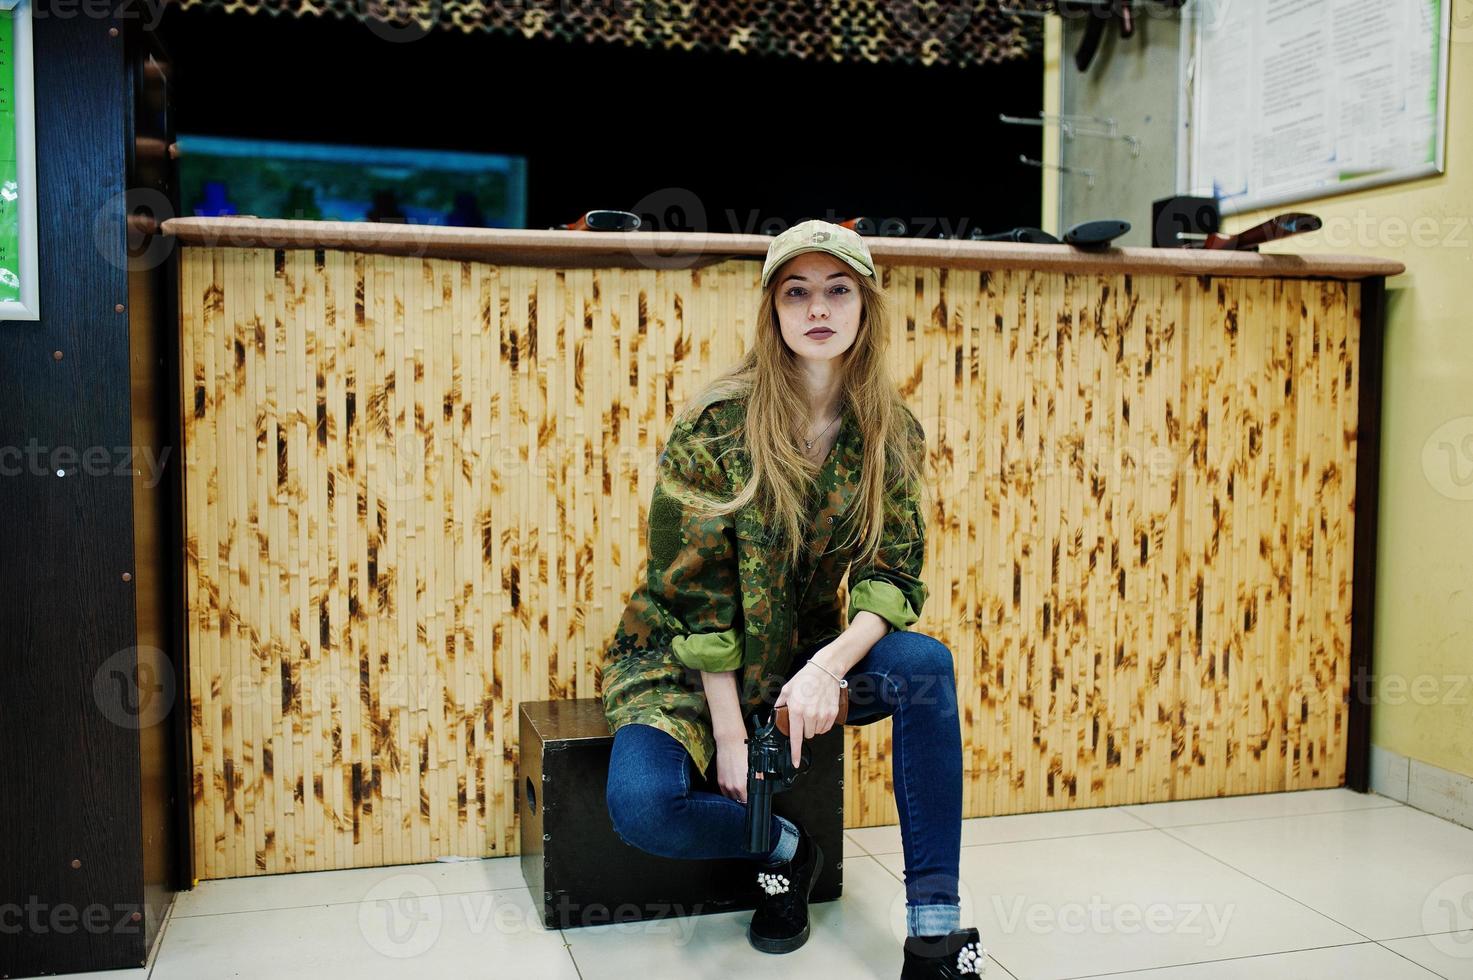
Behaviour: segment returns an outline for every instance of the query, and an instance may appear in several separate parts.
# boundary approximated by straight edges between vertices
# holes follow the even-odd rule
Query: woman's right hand
[[[717,783],[720,791],[724,796],[745,803],[747,799],[748,755],[745,731],[727,736],[718,738],[716,742]]]

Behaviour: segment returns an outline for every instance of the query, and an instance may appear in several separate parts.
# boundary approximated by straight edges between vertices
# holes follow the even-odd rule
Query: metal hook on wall
[[[999,113],[999,120],[1008,124],[1036,125],[1041,126],[1049,122],[1057,122],[1063,135],[1071,140],[1077,136],[1090,136],[1123,141],[1129,146],[1133,157],[1139,157],[1140,153],[1139,139],[1133,136],[1117,133],[1117,120],[1112,117],[1053,115],[1040,112],[1038,118],[1017,117]],[[1082,121],[1101,124],[1105,127],[1104,131],[1088,128],[1081,128],[1075,124]]]
[[[1011,116],[1005,113],[999,113],[999,118],[1003,123],[1041,126],[1051,122],[1057,123],[1066,134],[1073,135],[1076,131],[1097,134],[1094,130],[1076,130],[1077,123],[1096,123],[1106,127],[1107,134],[1113,136],[1116,132],[1116,120],[1111,117],[1102,117],[1064,114],[1058,115],[1048,114],[1040,111],[1037,117],[1021,117]]]
[[[1050,168],[1061,172],[1081,175],[1087,178],[1087,185],[1090,189],[1094,187],[1096,172],[1090,169],[1072,167],[1067,165],[1046,163],[1046,162],[1032,159],[1023,154],[1019,154],[1019,161],[1025,164],[1042,168]]]

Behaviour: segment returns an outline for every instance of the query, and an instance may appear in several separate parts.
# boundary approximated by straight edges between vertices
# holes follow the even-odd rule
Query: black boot
[[[789,861],[773,866],[758,863],[753,871],[758,890],[757,905],[748,930],[749,941],[754,948],[767,953],[786,953],[797,949],[806,943],[810,933],[808,914],[808,897],[823,866],[823,851],[800,826],[797,849]]]
[[[953,931],[943,937],[907,937],[904,944],[904,962],[900,980],[953,980],[982,974],[986,968],[986,949],[981,945],[979,930],[973,927]]]

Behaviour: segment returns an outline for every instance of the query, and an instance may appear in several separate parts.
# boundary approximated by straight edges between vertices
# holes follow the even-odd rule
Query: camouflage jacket
[[[771,704],[794,669],[795,652],[811,652],[843,631],[837,588],[848,571],[848,619],[859,609],[870,609],[898,630],[915,623],[929,592],[921,577],[925,546],[925,524],[916,488],[894,496],[877,561],[851,568],[853,547],[841,548],[844,515],[857,490],[862,458],[860,435],[852,410],[846,407],[837,439],[819,474],[812,505],[811,553],[819,557],[794,564],[775,546],[767,524],[752,506],[718,518],[705,518],[681,507],[680,490],[689,486],[708,497],[727,499],[741,489],[750,473],[746,451],[735,438],[703,447],[690,437],[729,433],[744,415],[744,399],[708,403],[695,419],[676,423],[661,453],[648,514],[648,556],[645,576],[636,585],[601,663],[602,699],[611,732],[632,721],[659,727],[685,745],[704,777],[716,750],[700,671],[736,670],[743,717]],[[910,413],[913,452],[924,453],[924,431]]]

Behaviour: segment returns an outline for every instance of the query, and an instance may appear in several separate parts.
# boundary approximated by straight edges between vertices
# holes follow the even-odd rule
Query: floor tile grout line
[[[1156,829],[1169,829],[1230,824],[1275,819],[1291,819],[1307,817],[1326,816],[1334,814],[1358,813],[1404,806],[1405,805],[1394,802],[1386,805],[1378,805],[1362,806],[1339,809],[1298,813],[1277,814],[1253,817],[1244,817],[1166,825],[1149,824]],[[1134,814],[1129,814],[1140,819],[1145,819]]]
[[[1125,815],[1132,818],[1146,826],[1156,829],[1160,829],[1157,825],[1153,824],[1145,818],[1129,810],[1122,807],[1121,810]]]
[[[1160,970],[1177,970],[1187,967],[1231,962],[1277,956],[1285,956],[1297,953],[1328,949],[1370,945],[1380,945],[1373,940],[1362,942],[1351,942],[1307,947],[1300,949],[1282,950],[1213,959],[1191,961],[1183,963],[1167,964],[1157,967],[1135,968],[1094,974],[1074,975],[1060,980],[1094,980],[1098,978],[1152,972]]]
[[[1162,829],[1148,825],[1137,828],[1121,829],[1115,830],[1032,838],[1022,838],[1013,840],[993,841],[962,845],[962,849],[1000,846],[1012,844],[1029,843],[1043,841],[1072,839],[1095,836],[1107,836],[1119,834],[1129,834]],[[866,852],[872,856],[904,853],[898,849],[893,851]]]
[[[895,880],[902,885],[904,885],[904,880],[902,875],[897,875],[883,862],[879,861],[875,855],[867,855],[883,870]]]
[[[1399,951],[1386,946],[1383,941],[1375,941],[1378,946],[1416,966],[1420,967],[1430,975],[1439,978],[1439,980],[1452,980],[1452,979],[1412,959]]]
[[[318,902],[301,905],[289,905],[227,910],[218,912],[201,912],[183,913],[177,918],[197,918],[213,916],[330,907],[334,906],[359,904],[363,899],[347,899],[340,901]],[[438,897],[447,897],[460,895],[522,890],[531,895],[528,885],[524,884],[485,889],[471,889],[434,893]]]
[[[1468,933],[1473,934],[1473,928],[1464,929],[1442,930],[1427,933],[1404,935],[1406,936],[1389,937],[1372,940],[1379,943],[1394,942],[1412,939],[1428,938],[1433,936],[1450,935],[1464,933]]]
[[[568,938],[565,929],[559,929],[558,931],[563,941],[565,950],[574,968],[579,980],[583,980],[581,969],[577,963],[571,942]]]
[[[868,856],[874,857],[875,853],[871,851],[860,842],[858,838],[851,838],[856,846]],[[894,825],[879,825],[887,827],[898,827],[898,823]],[[886,853],[902,853],[898,850],[894,852],[883,852]],[[870,828],[859,828],[862,829],[872,829]],[[846,834],[850,833],[846,830]]]
[[[1385,805],[1363,806],[1296,814],[1279,814],[1256,817],[1244,817],[1202,821],[1164,826],[1151,823],[1143,817],[1123,808],[1134,804],[1108,808],[1117,810],[1142,824],[1140,828],[1122,829],[1071,834],[1060,834],[1020,838],[1003,841],[993,841],[964,845],[963,847],[993,846],[997,844],[1020,843],[1042,840],[1056,840],[1099,835],[1136,832],[1141,829],[1161,830],[1257,821],[1261,820],[1293,818],[1384,809],[1405,805],[1395,801],[1388,801]],[[883,854],[901,853],[900,849],[889,851],[870,851],[856,838],[853,843],[872,856]],[[892,824],[857,829],[863,830],[899,826]],[[985,818],[966,818],[971,819],[989,819]]]
[[[846,840],[848,840],[861,850],[865,855],[872,856],[868,850],[856,839],[851,837],[848,830],[843,830]],[[841,852],[841,859],[842,857],[842,850]]]
[[[1371,937],[1367,936],[1330,915],[1311,906],[1305,902],[1260,879],[1248,872],[1235,866],[1188,841],[1167,832],[1171,838],[1229,869],[1279,894],[1294,903],[1360,936],[1368,942],[1377,942]]]

